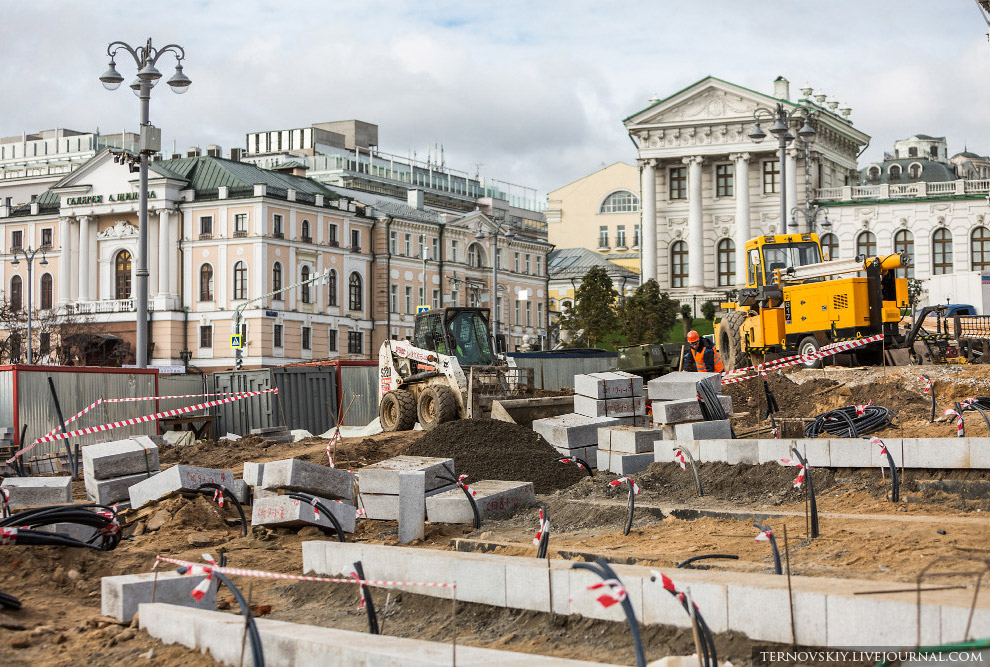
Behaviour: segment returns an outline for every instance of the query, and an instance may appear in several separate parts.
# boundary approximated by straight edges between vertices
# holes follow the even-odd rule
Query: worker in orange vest
[[[683,370],[691,372],[697,371],[716,372],[723,372],[723,365],[715,345],[706,339],[700,337],[697,331],[691,330],[686,337],[691,348],[685,353],[684,358]]]

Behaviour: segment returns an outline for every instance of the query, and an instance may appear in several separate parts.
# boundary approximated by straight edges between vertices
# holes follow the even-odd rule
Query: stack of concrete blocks
[[[128,490],[131,508],[136,509],[179,492],[196,492],[203,483],[214,483],[227,489],[243,504],[246,500],[246,486],[233,478],[233,474],[227,470],[213,469],[179,464],[151,476],[130,486]]]
[[[13,510],[52,505],[67,504],[72,502],[71,477],[67,476],[59,477],[9,477],[4,479],[0,487],[8,492],[9,507]]]
[[[361,505],[365,510],[367,519],[378,520],[399,520],[401,512],[400,493],[400,481],[401,473],[418,471],[425,472],[425,482],[424,497],[442,493],[456,488],[456,484],[449,482],[448,478],[456,479],[453,459],[402,455],[361,468],[357,474],[359,484]]]
[[[259,436],[268,441],[273,441],[279,443],[287,443],[292,441],[292,436],[289,430],[286,426],[276,426],[270,427],[255,428],[250,430],[250,435],[254,435]]]
[[[654,462],[655,443],[663,438],[662,430],[646,427],[622,426],[599,428],[596,462],[599,471],[610,472],[623,476],[639,473]]]
[[[481,520],[508,518],[519,510],[535,506],[536,502],[534,488],[531,482],[493,480],[482,480],[468,484],[475,494],[473,497],[478,509]],[[475,520],[471,504],[463,490],[458,488],[426,497],[427,520],[432,523],[472,524]]]
[[[533,421],[533,430],[541,435],[564,456],[575,456],[594,466],[596,462],[598,443],[599,429],[614,426],[647,426],[647,421],[643,391],[643,381],[640,376],[622,371],[575,375],[574,413]]]
[[[261,483],[256,486],[252,514],[252,526],[293,527],[312,525],[332,529],[333,524],[330,519],[308,502],[277,494],[281,491],[296,491],[312,495],[328,510],[332,512],[344,532],[354,533],[356,522],[356,513],[354,491],[354,475],[350,472],[296,459],[286,459],[252,467],[251,472],[245,465],[245,474],[257,483],[259,474]]]
[[[729,419],[705,421],[698,398],[702,383],[707,383],[717,396],[720,404],[727,415],[731,416],[732,412],[731,398],[721,394],[721,373],[685,372],[674,372],[651,380],[648,384],[648,392],[653,415],[654,426],[662,432],[663,440],[687,441],[717,439],[728,439],[732,437]]]
[[[87,499],[91,502],[107,505],[129,501],[129,491],[130,487],[160,472],[158,445],[148,436],[137,436],[132,438],[84,446],[82,450],[82,462]]]

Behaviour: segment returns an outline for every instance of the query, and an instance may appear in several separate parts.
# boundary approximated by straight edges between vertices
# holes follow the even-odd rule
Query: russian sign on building
[[[66,205],[70,206],[90,204],[100,204],[104,202],[104,195],[91,195],[80,197],[70,197],[66,199]],[[107,201],[112,202],[137,201],[140,197],[140,194],[136,192],[131,192],[127,193],[122,193],[112,194],[107,197]],[[148,198],[156,198],[155,191],[149,191]]]

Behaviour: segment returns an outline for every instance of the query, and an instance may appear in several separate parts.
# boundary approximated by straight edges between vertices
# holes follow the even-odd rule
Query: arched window
[[[820,241],[823,250],[827,248],[829,260],[834,260],[839,258],[839,243],[838,238],[835,234],[827,233],[821,236]]]
[[[200,272],[200,292],[199,301],[213,301],[214,276],[213,267],[209,264],[202,264]]]
[[[868,180],[872,182],[876,182],[880,180],[881,169],[877,166],[871,166],[868,170]]]
[[[51,309],[53,304],[53,280],[51,274],[45,272],[41,277],[41,309]]]
[[[876,237],[872,232],[864,231],[858,235],[856,242],[856,256],[863,255],[867,257],[872,257],[876,255]]]
[[[308,220],[304,219],[301,224],[301,236],[303,241],[307,242],[311,241],[310,223]]]
[[[337,282],[337,270],[331,269],[328,275],[328,306],[334,307],[338,305]]]
[[[895,253],[906,253],[910,261],[910,265],[905,269],[898,269],[895,273],[897,277],[902,277],[913,278],[915,274],[914,271],[914,242],[913,235],[910,231],[902,229],[895,233],[893,249]],[[990,254],[988,254],[988,261],[990,261]],[[990,251],[990,246],[987,250]]]
[[[990,269],[990,230],[983,226],[978,226],[973,230],[971,238],[971,254],[972,270],[979,271]]]
[[[357,311],[362,309],[362,283],[361,276],[356,272],[351,272],[349,279],[349,309],[353,311]]]
[[[282,266],[280,262],[275,262],[272,269],[272,290],[274,293],[272,298],[276,301],[283,301],[283,296],[281,291],[282,287]]]
[[[246,264],[242,261],[235,262],[233,273],[233,299],[238,300],[247,298],[248,289],[247,287],[248,281]]]
[[[912,163],[909,167],[909,175],[911,179],[919,179],[921,175],[922,169],[922,165],[919,163]]]
[[[301,270],[301,281],[304,283],[301,287],[301,294],[302,302],[306,304],[311,303],[311,285],[305,282],[306,281],[310,280],[310,268],[304,265]]]
[[[478,243],[472,243],[468,248],[467,259],[468,266],[479,268],[484,268],[484,250]]]
[[[889,180],[891,181],[900,180],[902,171],[900,165],[891,165],[889,169]]]
[[[13,311],[18,311],[22,309],[23,302],[22,295],[22,281],[21,277],[16,275],[11,278],[8,299],[10,307]]]
[[[127,299],[131,298],[131,261],[132,257],[130,252],[126,250],[121,250],[117,255],[114,263],[115,269],[114,273],[115,277],[115,300]]]
[[[678,288],[686,287],[688,276],[688,248],[686,242],[682,241],[677,241],[671,245],[671,288]]]
[[[735,244],[732,239],[725,238],[718,242],[717,249],[718,286],[729,286],[735,284],[735,276],[736,272],[735,259]]]
[[[616,213],[635,212],[639,211],[639,198],[634,194],[625,190],[620,190],[609,195],[602,203],[600,209],[600,213]]]
[[[953,270],[953,259],[952,236],[950,231],[945,228],[940,228],[934,234],[932,239],[933,267],[933,275],[951,274]]]

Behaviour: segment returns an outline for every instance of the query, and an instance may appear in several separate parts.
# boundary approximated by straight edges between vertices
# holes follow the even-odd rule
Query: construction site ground
[[[736,555],[738,560],[705,560],[697,567],[772,574],[773,566],[768,543],[755,541],[754,517],[772,526],[793,574],[904,582],[910,588],[924,566],[944,556],[990,554],[990,474],[984,471],[903,471],[900,503],[887,500],[890,484],[879,470],[813,469],[822,537],[808,540],[804,492],[793,487],[795,469],[774,464],[752,465],[700,464],[705,496],[698,498],[693,475],[673,462],[657,463],[634,477],[641,488],[632,530],[625,537],[627,486],[608,487],[614,475],[598,473],[592,478],[575,467],[546,458],[513,457],[515,449],[546,451],[521,435],[521,427],[477,422],[457,424],[458,437],[447,443],[461,473],[461,458],[483,450],[467,482],[494,477],[541,481],[538,496],[551,518],[550,557],[583,560],[602,556],[614,562],[652,565],[676,578],[675,564],[695,555],[716,553]],[[330,538],[316,528],[241,531],[231,507],[221,510],[209,498],[175,496],[148,510],[130,513],[125,538],[114,552],[19,546],[0,549],[1,590],[23,600],[21,611],[0,613],[0,664],[185,665],[214,664],[209,655],[156,641],[140,630],[100,617],[100,577],[149,571],[157,554],[199,562],[203,553],[226,552],[230,566],[301,574],[301,541]],[[767,378],[780,407],[779,416],[797,423],[832,408],[869,402],[895,410],[896,420],[880,437],[955,437],[955,427],[941,415],[954,401],[990,394],[990,367],[806,368]],[[620,664],[635,662],[627,629],[622,624],[460,603],[456,619],[457,643]],[[259,614],[282,620],[360,631],[368,628],[355,586],[233,578]],[[269,461],[293,457],[326,464],[326,441],[317,437],[280,445],[249,436],[235,442],[205,442],[188,447],[162,447],[162,466],[180,463],[229,469],[239,476],[243,461]],[[480,527],[428,524],[425,539],[411,546],[535,556],[536,508]],[[372,589],[385,634],[449,643],[454,627],[450,600]],[[430,434],[414,431],[342,440],[334,454],[337,467],[354,469],[407,452],[441,452],[444,444],[421,440]],[[738,415],[732,421],[737,433],[757,430],[767,401],[761,381],[753,379],[727,387]],[[667,627],[643,627],[647,658],[694,653],[691,631]],[[360,520],[351,540],[398,545],[396,522]],[[720,658],[750,665],[753,641],[734,632],[717,636]],[[930,423],[930,401],[918,376],[923,371],[934,381],[938,421]],[[967,435],[988,435],[982,419],[970,411],[966,418]],[[238,612],[227,590],[220,588],[220,606]],[[971,578],[939,578],[939,585],[971,583]],[[73,484],[77,501],[86,498],[81,482]]]

